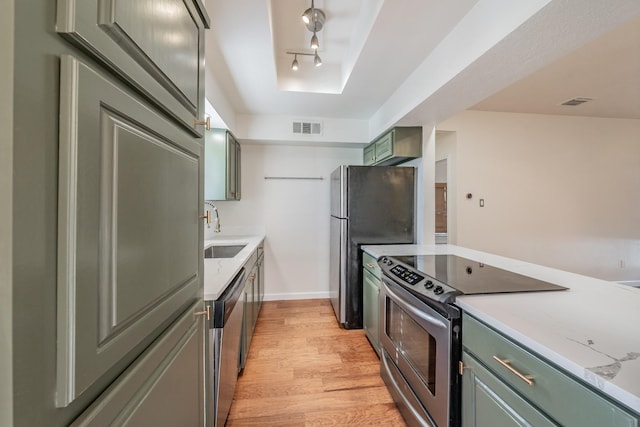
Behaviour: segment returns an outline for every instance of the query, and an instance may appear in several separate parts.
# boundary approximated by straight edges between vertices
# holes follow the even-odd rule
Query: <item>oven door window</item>
[[[391,299],[386,298],[387,312],[385,330],[386,334],[399,352],[412,367],[414,371],[420,378],[432,395],[435,395],[436,385],[436,339],[417,323],[416,321]]]

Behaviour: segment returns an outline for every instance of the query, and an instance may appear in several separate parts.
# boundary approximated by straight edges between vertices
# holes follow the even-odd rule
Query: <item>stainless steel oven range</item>
[[[398,407],[409,425],[440,427],[461,425],[460,399],[461,395],[461,376],[457,373],[460,359],[462,330],[460,309],[454,304],[458,295],[535,291],[562,290],[566,288],[464,258],[452,255],[422,255],[410,257],[382,257],[377,260],[383,272],[380,296],[381,374]]]

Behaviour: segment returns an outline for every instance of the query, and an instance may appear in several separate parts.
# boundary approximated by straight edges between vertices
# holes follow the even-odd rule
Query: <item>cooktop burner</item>
[[[457,295],[485,294],[523,292],[565,290],[565,287],[560,286],[482,263],[453,255],[421,255],[413,257],[412,263],[407,259],[398,259],[394,257],[381,257],[378,262],[386,276],[390,277],[413,292],[444,303],[452,302]]]

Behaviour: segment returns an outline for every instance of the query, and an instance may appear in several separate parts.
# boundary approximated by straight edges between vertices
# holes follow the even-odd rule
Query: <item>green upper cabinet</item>
[[[204,127],[195,123],[204,121],[204,30],[209,27],[209,20],[201,0],[165,0],[161,2],[154,0],[120,1],[116,0],[59,0],[56,27],[57,32],[92,55],[119,77],[196,136],[202,137]]]
[[[375,148],[375,143],[372,143],[365,147],[363,151],[363,164],[366,165],[373,165],[375,162],[376,152]]]
[[[204,186],[205,194],[205,200],[240,200],[241,196],[241,147],[235,138],[228,130],[222,129],[213,129],[206,131],[205,140],[205,182]]]
[[[396,165],[422,156],[422,127],[396,127],[379,137],[364,148],[363,155],[363,165],[379,165],[383,166]]]

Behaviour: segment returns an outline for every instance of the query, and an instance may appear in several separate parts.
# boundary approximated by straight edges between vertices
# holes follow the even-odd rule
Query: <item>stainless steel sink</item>
[[[211,246],[205,249],[204,254],[204,258],[232,258],[236,255],[243,249],[246,247],[246,243],[245,245],[235,245],[215,246]]]

